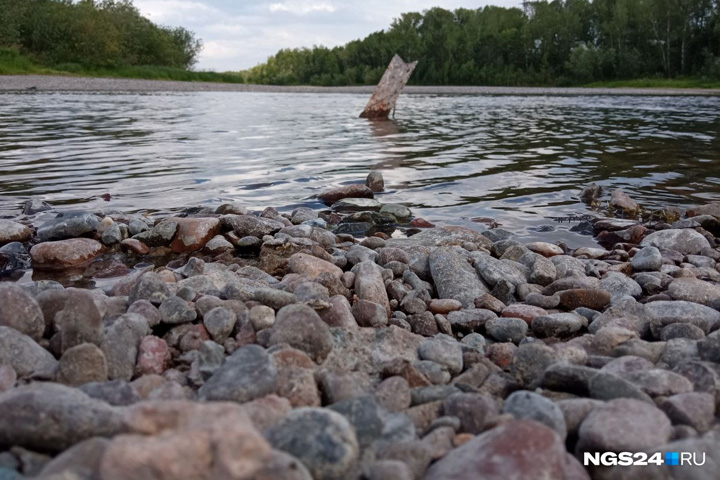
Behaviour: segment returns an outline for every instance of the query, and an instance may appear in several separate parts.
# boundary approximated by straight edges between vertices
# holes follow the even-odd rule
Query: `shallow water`
[[[581,187],[593,181],[611,188],[622,187],[644,206],[691,205],[720,199],[720,97],[608,97],[403,95],[394,122],[371,122],[356,117],[367,101],[367,95],[335,94],[205,93],[139,94],[41,94],[0,94],[0,215],[15,216],[26,199],[36,196],[62,208],[113,209],[154,213],[174,212],[189,206],[237,201],[258,210],[270,205],[285,211],[301,205],[322,208],[311,196],[329,186],[361,182],[371,169],[382,170],[388,190],[379,200],[408,204],[415,214],[439,224],[464,224],[484,229],[471,218],[488,217],[521,236],[549,241],[564,239],[572,246],[591,243],[591,239],[567,232],[570,225],[549,218],[588,213],[588,208],[575,198]],[[109,203],[100,197],[108,192],[111,196]]]

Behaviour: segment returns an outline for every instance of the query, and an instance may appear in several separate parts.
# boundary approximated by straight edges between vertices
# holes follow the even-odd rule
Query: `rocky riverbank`
[[[591,217],[577,227],[597,237],[599,248],[578,248],[539,242],[523,244],[501,228],[480,232],[460,227],[434,227],[401,205],[383,205],[373,197],[383,188],[381,176],[373,172],[365,184],[329,190],[318,197],[331,207],[321,212],[302,207],[284,215],[269,207],[259,215],[235,204],[190,209],[176,217],[154,219],[117,212],[69,212],[48,216],[46,203],[29,202],[18,218],[0,220],[0,267],[6,281],[0,283],[0,478],[91,479],[493,479],[522,478],[585,479],[688,478],[682,467],[583,467],[583,452],[693,452],[706,454],[706,466],[693,468],[693,478],[715,478],[720,460],[720,428],[716,415],[720,393],[720,203],[683,211],[646,212],[620,191],[608,199],[613,209],[641,215],[644,219]],[[604,199],[598,188],[580,193],[590,203]],[[35,281],[25,281],[31,267]]]

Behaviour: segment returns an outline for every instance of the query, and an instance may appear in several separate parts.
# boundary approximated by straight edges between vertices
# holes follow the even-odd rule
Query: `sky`
[[[392,20],[405,12],[420,11],[437,6],[451,10],[458,8],[479,8],[488,4],[508,7],[520,5],[522,0],[277,0],[133,0],[135,4],[143,14],[156,23],[171,26],[182,26],[193,31],[203,40],[204,48],[199,58],[196,69],[222,71],[243,70],[263,62],[282,48],[310,47],[314,45],[337,46],[389,27]]]

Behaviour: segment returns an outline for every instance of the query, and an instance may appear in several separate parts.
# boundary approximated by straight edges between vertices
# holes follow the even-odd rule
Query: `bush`
[[[159,26],[142,16],[130,0],[82,0],[75,2],[68,0],[0,0],[0,45],[16,47],[44,65],[61,65],[69,71],[92,67],[114,67],[148,65],[186,69],[194,66],[202,44],[193,33],[181,27],[173,28]]]

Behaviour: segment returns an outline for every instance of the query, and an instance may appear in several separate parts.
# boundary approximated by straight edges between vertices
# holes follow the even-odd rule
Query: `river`
[[[174,93],[0,93],[0,216],[18,216],[24,201],[36,196],[62,209],[98,209],[167,214],[191,206],[236,201],[258,210],[271,205],[284,212],[298,206],[324,207],[311,197],[326,187],[362,182],[370,170],[381,170],[388,188],[379,200],[407,204],[415,214],[438,224],[461,224],[483,229],[488,218],[522,237],[586,246],[592,240],[568,231],[573,223],[559,223],[555,218],[592,213],[576,197],[582,187],[594,181],[610,190],[621,187],[645,207],[685,206],[720,200],[720,97],[441,95],[406,95],[401,98],[394,121],[374,122],[356,118],[369,97],[365,94],[178,92]]]

